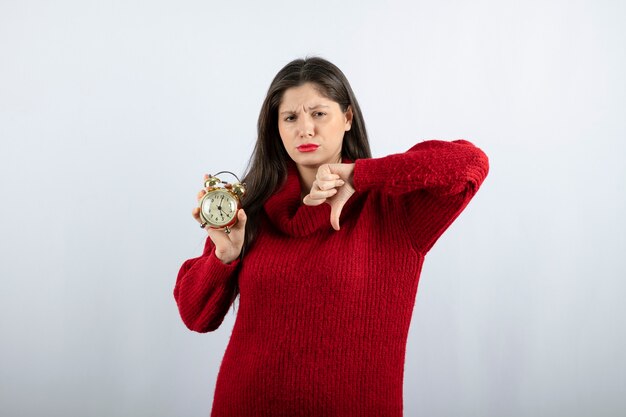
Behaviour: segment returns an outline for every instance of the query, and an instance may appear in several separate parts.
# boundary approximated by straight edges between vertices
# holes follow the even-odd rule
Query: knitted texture
[[[488,159],[481,150],[465,140],[447,141],[432,140],[419,143],[406,152],[383,157],[356,160],[353,181],[356,192],[350,197],[341,214],[339,232],[330,227],[330,205],[304,206],[300,198],[300,182],[295,164],[290,163],[286,184],[266,201],[257,239],[243,259],[225,265],[216,257],[213,243],[208,237],[203,255],[186,261],[180,269],[174,291],[181,317],[188,328],[200,333],[218,329],[233,300],[234,283],[239,280],[240,300],[234,328],[219,371],[212,410],[212,417],[301,416],[367,417],[402,416],[402,387],[406,342],[424,256],[474,196],[488,172]]]

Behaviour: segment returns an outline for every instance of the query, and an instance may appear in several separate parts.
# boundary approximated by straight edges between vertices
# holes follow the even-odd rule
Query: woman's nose
[[[308,115],[304,115],[304,116],[299,118],[299,136],[302,137],[310,137],[314,136],[314,125],[313,121]]]

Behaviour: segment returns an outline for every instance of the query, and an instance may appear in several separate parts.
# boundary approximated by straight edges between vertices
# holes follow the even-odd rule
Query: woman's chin
[[[318,167],[324,164],[341,163],[341,158],[326,158],[320,155],[315,155],[312,153],[309,155],[303,155],[303,154],[292,156],[292,160],[298,165],[314,168],[312,167]]]

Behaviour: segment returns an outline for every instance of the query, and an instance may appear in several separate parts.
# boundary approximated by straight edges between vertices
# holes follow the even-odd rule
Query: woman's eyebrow
[[[318,105],[308,107],[309,110],[313,110],[319,108],[327,108],[330,106],[322,104],[318,104]],[[295,113],[298,111],[287,110],[280,112],[281,116],[283,114]]]

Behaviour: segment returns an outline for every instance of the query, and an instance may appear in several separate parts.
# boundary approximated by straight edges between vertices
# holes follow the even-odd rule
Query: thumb
[[[231,229],[231,239],[238,244],[242,242],[245,232],[245,228],[247,221],[247,216],[243,208],[240,208],[237,213],[237,222]]]
[[[243,208],[242,208],[238,210],[237,217],[238,221],[236,225],[235,224],[235,228],[240,229],[244,229],[245,231],[245,227],[247,220],[247,216]]]
[[[237,214],[239,222],[240,220],[244,226],[247,220],[247,216],[243,208],[241,208]]]
[[[330,221],[332,226],[336,231],[340,230],[340,226],[339,222],[341,213],[344,206],[355,191],[353,187],[349,186],[349,184],[346,184],[338,188],[338,193],[325,201],[331,206],[331,210]]]
[[[331,203],[331,212],[330,219],[331,225],[335,231],[340,231],[340,217],[342,209],[346,201],[336,200]]]

